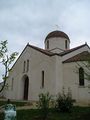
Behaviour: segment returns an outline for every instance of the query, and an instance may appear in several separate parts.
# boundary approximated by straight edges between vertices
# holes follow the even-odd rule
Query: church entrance
[[[29,83],[29,79],[27,75],[25,75],[24,78],[24,91],[23,98],[24,100],[28,100],[28,93]]]

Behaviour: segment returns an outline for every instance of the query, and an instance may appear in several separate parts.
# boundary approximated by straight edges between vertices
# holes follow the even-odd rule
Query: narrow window
[[[65,40],[65,49],[67,49],[67,40]]]
[[[26,62],[27,61],[24,61],[23,68],[23,72],[25,72]]]
[[[44,88],[44,71],[42,71],[42,88]]]
[[[81,66],[79,69],[79,84],[80,86],[84,86],[84,70]]]
[[[49,49],[49,41],[47,39],[47,49]]]
[[[11,89],[12,90],[13,90],[14,80],[14,78],[12,78]]]
[[[29,70],[29,60],[27,60],[27,73]]]

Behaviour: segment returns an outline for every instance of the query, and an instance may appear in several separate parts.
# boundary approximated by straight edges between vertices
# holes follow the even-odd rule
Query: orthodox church
[[[26,100],[37,101],[38,99],[38,95],[41,93],[48,92],[52,95],[57,95],[57,94],[62,92],[63,87],[64,87],[66,92],[70,89],[72,94],[72,98],[76,100],[77,104],[81,104],[86,105],[90,104],[90,81],[86,79],[85,74],[86,69],[85,66],[85,62],[86,60],[90,60],[90,49],[88,45],[86,43],[80,46],[70,49],[70,40],[67,34],[61,31],[56,30],[52,32],[47,35],[44,42],[45,44],[45,49],[44,49],[28,44],[26,46],[16,61],[11,70],[9,74],[9,77],[7,81],[8,86],[6,91],[5,92],[5,97],[11,99],[22,100]]]

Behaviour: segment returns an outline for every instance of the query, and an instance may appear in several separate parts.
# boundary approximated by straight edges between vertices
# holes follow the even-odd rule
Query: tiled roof
[[[56,55],[63,56],[74,51],[79,49],[87,45],[88,46],[87,44],[84,44],[74,48],[67,50],[63,51],[65,52],[58,53],[54,53],[48,50],[43,49],[35,46],[31,45],[28,44],[28,46],[34,49],[40,51],[38,52],[42,52],[42,53],[47,55],[50,56]]]
[[[63,63],[66,63],[79,61],[86,61],[90,60],[90,53],[88,51],[84,51],[84,52],[78,54],[64,61]]]
[[[21,56],[25,50],[27,46],[32,48],[46,55],[51,56],[55,53],[53,53],[47,50],[45,50],[35,46],[27,44],[23,51],[22,52],[17,59],[13,65],[11,69],[12,69],[18,60]]]
[[[57,37],[61,37],[65,38],[69,40],[69,38],[67,34],[61,31],[55,30],[57,31],[50,32],[45,39],[46,40],[50,38]]]
[[[63,56],[74,51],[79,49],[87,45],[88,46],[87,44],[82,44],[84,45],[81,45],[77,47],[71,49],[65,50],[65,51],[60,53],[60,56]]]
[[[58,55],[59,56],[63,56],[71,52],[73,52],[73,51],[85,46],[86,44],[80,46],[69,50],[63,51],[65,52],[57,53],[53,53],[47,50],[43,49],[40,48],[32,45],[27,44],[27,45],[19,56],[14,64],[11,69],[12,69],[20,57],[23,53],[27,46],[28,46],[46,55],[51,56]]]
[[[34,49],[39,51],[40,52],[49,56],[52,56],[53,54],[53,53],[47,50],[43,49],[40,48],[35,46],[31,45],[28,44],[28,46]]]

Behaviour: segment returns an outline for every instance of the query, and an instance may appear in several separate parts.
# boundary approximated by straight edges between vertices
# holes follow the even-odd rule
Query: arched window
[[[65,49],[67,49],[67,40],[65,40]]]
[[[80,86],[84,86],[84,70],[81,66],[79,69],[79,84]]]

